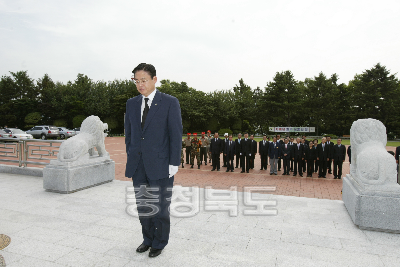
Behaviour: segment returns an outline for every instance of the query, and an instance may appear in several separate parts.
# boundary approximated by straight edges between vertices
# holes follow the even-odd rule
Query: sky
[[[12,72],[26,70],[31,78],[37,80],[47,73],[53,80],[63,82],[74,81],[80,72],[95,81],[130,80],[134,67],[143,62],[153,64],[157,71],[158,82],[165,79],[177,82],[185,82],[191,87],[206,92],[232,89],[242,77],[244,82],[253,88],[264,88],[277,72],[290,70],[297,80],[312,78],[322,72],[329,77],[335,73],[339,76],[339,82],[347,83],[355,76],[379,63],[387,67],[392,74],[400,72],[400,14],[400,0],[333,1],[237,0],[170,1],[156,0],[149,1],[125,0],[104,1],[78,0],[61,1],[57,0],[0,0],[0,76],[8,75]]]

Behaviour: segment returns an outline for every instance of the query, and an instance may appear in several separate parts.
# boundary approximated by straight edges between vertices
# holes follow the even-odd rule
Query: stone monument
[[[89,116],[82,122],[81,129],[79,134],[68,139],[61,144],[59,151],[57,155],[57,160],[51,160],[49,164],[43,170],[43,186],[46,190],[63,193],[70,193],[93,186],[114,180],[115,174],[115,162],[111,160],[108,152],[106,151],[104,141],[107,134],[103,132],[108,128],[107,124],[102,122],[97,116]]]
[[[352,153],[350,172],[343,180],[343,193],[342,198],[347,209],[355,225],[362,229],[392,232],[400,232],[400,186],[397,182],[397,176],[396,163],[394,157],[387,152],[386,147],[387,140],[386,129],[382,122],[374,119],[361,119],[353,122],[350,132],[350,138]]]

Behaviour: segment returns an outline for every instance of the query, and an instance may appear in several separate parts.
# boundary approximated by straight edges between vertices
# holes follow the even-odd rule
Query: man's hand
[[[329,161],[329,158],[327,158],[327,161]]]
[[[173,177],[178,171],[179,167],[178,169],[178,166],[169,165],[169,178]]]
[[[317,160],[319,160],[319,157],[317,157]]]

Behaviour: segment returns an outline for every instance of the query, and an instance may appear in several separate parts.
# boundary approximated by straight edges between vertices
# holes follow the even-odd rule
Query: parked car
[[[80,132],[80,127],[76,128],[74,130],[76,134],[79,134]]]
[[[36,138],[40,138],[43,140],[45,140],[49,138],[57,138],[61,135],[59,135],[59,131],[57,127],[52,125],[38,125],[40,126],[36,126],[25,132],[29,134]]]
[[[34,139],[32,135],[30,134],[28,134],[20,129],[14,128],[8,128],[4,130],[8,130],[10,131],[9,134],[11,134],[11,138],[20,139]]]
[[[58,127],[60,135],[60,138],[63,139],[71,137],[76,135],[76,132],[74,130],[70,130],[65,127]]]
[[[11,138],[11,134],[7,132],[3,129],[0,129],[0,140],[2,139]]]

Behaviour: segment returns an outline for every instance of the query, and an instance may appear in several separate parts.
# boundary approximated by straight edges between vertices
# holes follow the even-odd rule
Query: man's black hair
[[[154,76],[156,76],[156,70],[154,66],[150,64],[144,63],[140,63],[137,67],[136,66],[132,72],[134,74],[138,71],[142,70],[147,72],[151,77],[153,79]]]

